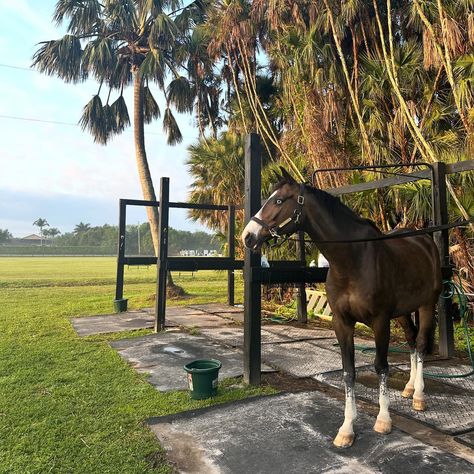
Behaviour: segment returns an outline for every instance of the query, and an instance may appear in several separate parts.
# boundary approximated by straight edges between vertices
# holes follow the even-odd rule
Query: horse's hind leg
[[[354,324],[350,324],[343,321],[338,317],[334,315],[333,322],[336,335],[340,346],[343,366],[343,375],[345,386],[345,402],[344,423],[340,428],[336,437],[333,442],[336,447],[350,447],[354,440],[353,423],[357,416],[354,388],[355,378],[354,351]]]
[[[416,340],[416,373],[414,387],[413,404],[413,408],[418,411],[424,411],[426,407],[424,393],[423,367],[424,357],[432,348],[433,327],[434,317],[434,305],[426,305],[419,308],[419,328]]]
[[[375,431],[382,434],[387,434],[391,432],[392,424],[391,418],[389,412],[389,398],[387,385],[389,370],[387,358],[390,333],[390,323],[389,319],[384,320],[380,319],[375,322],[373,327],[375,339],[376,347],[375,369],[379,377],[379,411],[374,428]]]
[[[411,361],[410,377],[402,393],[402,397],[409,398],[413,396],[414,392],[414,388],[417,366],[416,343],[417,329],[412,320],[411,315],[406,315],[398,318],[397,319],[404,331],[407,342],[410,348],[410,363]]]

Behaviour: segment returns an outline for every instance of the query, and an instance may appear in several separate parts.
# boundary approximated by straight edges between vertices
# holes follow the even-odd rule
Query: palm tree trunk
[[[134,134],[136,158],[138,173],[144,199],[153,201],[157,200],[147,159],[145,147],[144,130],[144,97],[143,78],[137,67],[134,71]],[[158,255],[159,215],[158,208],[147,206],[146,210],[150,227],[155,255]],[[168,272],[167,279],[167,287],[175,287],[171,272]]]
[[[144,99],[143,78],[137,68],[134,72],[134,132],[135,150],[138,173],[144,199],[149,200],[156,201],[156,196],[146,155],[144,135]],[[155,255],[158,255],[158,247],[159,221],[158,208],[146,206],[146,210],[150,226]]]

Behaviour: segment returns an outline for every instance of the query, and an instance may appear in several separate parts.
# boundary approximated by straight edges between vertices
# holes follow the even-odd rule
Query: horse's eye
[[[276,202],[277,205],[281,205],[283,201],[281,200],[283,199],[277,199]]]

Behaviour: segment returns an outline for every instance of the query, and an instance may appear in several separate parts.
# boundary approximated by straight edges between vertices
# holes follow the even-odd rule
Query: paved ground
[[[463,461],[439,451],[397,431],[387,437],[381,437],[372,432],[373,418],[364,414],[358,424],[359,436],[353,448],[343,453],[332,447],[331,440],[342,420],[342,402],[313,391],[305,395],[289,394],[263,401],[253,400],[240,404],[152,421],[153,428],[174,452],[188,453],[183,457],[196,460],[203,470],[189,471],[180,464],[183,472],[348,472],[404,472],[409,468],[427,472],[468,472]],[[211,304],[167,309],[167,324],[171,329],[163,333],[113,342],[112,346],[139,371],[150,374],[150,382],[159,390],[185,389],[187,385],[182,365],[197,358],[217,358],[223,361],[220,378],[242,374],[242,348],[243,342],[242,309]],[[400,398],[400,391],[408,378],[407,354],[390,354],[391,374],[389,385],[392,410],[412,420],[409,431],[425,442],[429,428],[420,429],[420,421],[437,429],[429,435],[443,442],[434,444],[462,454],[467,449],[467,459],[474,459],[474,452],[463,445],[472,447],[474,439],[474,411],[472,403],[474,392],[474,378],[426,381],[428,411],[421,413],[412,411],[410,401]],[[310,329],[284,325],[264,325],[262,329],[262,370],[274,368],[306,381],[314,379],[337,389],[342,389],[339,349],[332,331],[324,329]],[[87,318],[77,318],[72,321],[79,335],[131,330],[154,325],[151,310]],[[373,353],[356,351],[356,362],[358,373],[356,391],[358,398],[377,404],[377,379],[373,370]],[[454,365],[450,362],[435,361],[427,368],[433,372],[453,373],[466,371],[466,367]],[[267,406],[265,416],[254,416],[260,405]],[[356,344],[374,345],[364,340],[356,340]],[[180,331],[178,327],[193,328],[189,333]],[[224,430],[219,432],[219,423],[223,424]],[[458,436],[441,435],[440,431]]]
[[[149,424],[167,450],[170,458],[181,473],[230,473],[235,474],[262,473],[281,474],[292,473],[382,473],[386,474],[407,472],[460,474],[473,472],[473,465],[467,461],[416,440],[396,429],[388,436],[376,434],[372,429],[374,418],[362,413],[356,423],[357,437],[352,447],[345,450],[336,449],[332,444],[332,439],[343,419],[343,403],[318,392],[304,392],[246,400],[242,402],[166,417],[151,419]]]

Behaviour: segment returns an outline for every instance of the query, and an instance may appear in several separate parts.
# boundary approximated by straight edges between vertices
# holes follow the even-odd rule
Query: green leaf
[[[67,31],[73,34],[78,35],[90,33],[97,30],[98,24],[100,26],[102,9],[98,0],[58,0],[53,17],[54,20],[58,26],[63,22],[65,18],[69,18],[70,20]]]
[[[166,133],[167,131],[167,143],[170,145],[174,145],[180,143],[182,140],[182,135],[178,125],[172,113],[171,108],[167,107],[164,113],[163,124],[163,128]]]
[[[159,107],[154,98],[150,90],[147,86],[144,86],[143,96],[144,108],[144,119],[145,123],[149,123],[153,120],[160,117],[161,115]]]
[[[32,66],[40,71],[48,75],[56,75],[66,82],[75,82],[84,81],[87,77],[87,72],[81,68],[82,50],[80,40],[76,37],[69,34],[60,39],[39,43],[43,45],[34,53]]]
[[[115,123],[115,133],[121,133],[126,127],[130,125],[130,121],[128,111],[125,100],[122,95],[111,105],[111,109]]]
[[[176,108],[179,113],[193,112],[194,96],[194,91],[189,81],[185,77],[181,76],[171,81],[169,85],[168,84],[167,95],[169,100]]]
[[[174,45],[178,31],[177,27],[171,18],[166,13],[160,13],[154,20],[150,29],[149,42],[150,49],[166,48]]]
[[[86,44],[82,57],[82,66],[84,70],[93,73],[98,80],[111,76],[111,72],[115,70],[117,60],[114,45],[114,41],[108,38],[98,38]]]
[[[152,50],[147,53],[140,67],[140,72],[144,78],[147,78],[156,82],[162,89],[164,88],[165,72],[165,63],[163,55],[161,51],[157,50]]]
[[[108,110],[104,114],[104,109],[99,95],[94,95],[90,102],[84,107],[82,116],[79,123],[84,131],[87,128],[94,138],[94,141],[101,144],[106,144],[111,134],[107,121],[108,117]]]

